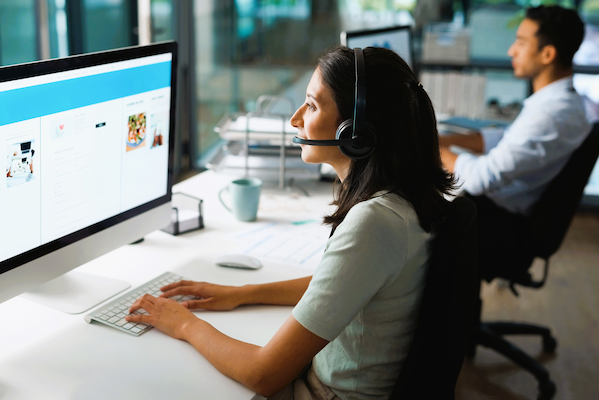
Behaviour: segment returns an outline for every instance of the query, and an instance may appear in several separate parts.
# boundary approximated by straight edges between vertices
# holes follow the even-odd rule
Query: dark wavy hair
[[[526,18],[536,22],[539,26],[536,35],[539,42],[539,50],[548,45],[552,45],[556,48],[558,63],[565,68],[570,68],[572,65],[572,60],[574,55],[579,48],[584,38],[584,24],[575,10],[567,9],[556,5],[552,6],[540,6],[527,9],[526,14]]]
[[[397,194],[410,202],[418,215],[420,226],[427,232],[433,231],[444,218],[447,204],[444,196],[456,187],[453,175],[444,170],[440,156],[436,120],[431,100],[419,83],[414,73],[401,57],[394,52],[383,48],[368,47],[364,49],[366,76],[366,121],[374,126],[377,137],[377,144],[372,155],[368,158],[352,161],[346,180],[338,184],[333,205],[337,205],[336,212],[324,218],[325,224],[331,224],[334,230],[342,221],[353,206],[372,197],[375,193],[382,190]],[[343,120],[353,118],[355,72],[353,50],[343,45],[330,50],[319,59],[318,66],[323,82],[330,90]]]

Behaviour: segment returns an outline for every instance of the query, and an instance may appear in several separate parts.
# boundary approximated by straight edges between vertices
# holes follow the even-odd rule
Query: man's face
[[[539,27],[537,22],[529,19],[524,19],[517,30],[515,42],[511,46],[508,51],[508,55],[512,58],[512,65],[514,69],[514,75],[518,78],[533,78],[538,75],[544,66],[541,60],[542,53],[542,49],[539,49],[539,42],[536,33]]]

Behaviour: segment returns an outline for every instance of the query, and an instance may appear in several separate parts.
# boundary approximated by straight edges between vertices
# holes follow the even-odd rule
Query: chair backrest
[[[532,248],[534,255],[546,259],[558,250],[582,198],[583,192],[595,164],[599,156],[599,123],[596,123],[587,138],[572,155],[562,170],[550,183],[538,201],[533,207],[531,215],[532,229]]]
[[[479,292],[478,256],[476,210],[474,202],[464,197],[458,197],[450,205],[450,210],[443,224],[433,239],[431,245],[431,254],[415,334],[406,359],[390,399],[454,399],[455,385],[464,359],[476,316],[476,308]]]

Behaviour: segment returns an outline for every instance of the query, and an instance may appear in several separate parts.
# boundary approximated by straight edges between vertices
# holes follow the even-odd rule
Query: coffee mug
[[[245,221],[253,221],[256,219],[260,197],[260,193],[262,184],[261,180],[257,178],[249,178],[245,179],[240,179],[233,181],[219,192],[219,199],[223,206],[235,216],[238,220]],[[222,193],[226,191],[229,192],[232,205],[231,207],[226,205],[222,198]]]

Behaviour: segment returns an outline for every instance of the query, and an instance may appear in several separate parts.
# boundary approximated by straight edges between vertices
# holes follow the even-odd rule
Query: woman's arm
[[[125,318],[130,321],[150,324],[173,337],[188,342],[222,373],[236,380],[265,397],[271,396],[291,382],[320,350],[327,345],[328,341],[313,334],[296,321],[291,315],[264,348],[233,339],[223,334],[206,322],[197,318],[188,310],[171,299],[155,298],[147,294],[132,306],[130,313],[143,307],[150,315],[131,315]]]
[[[249,285],[238,287],[217,285],[203,282],[181,281],[162,287],[163,294],[159,297],[171,297],[177,295],[193,295],[202,299],[182,303],[186,308],[193,309],[201,308],[211,310],[230,310],[244,304],[296,305],[304,294],[312,278],[306,277],[293,280],[257,285]]]

